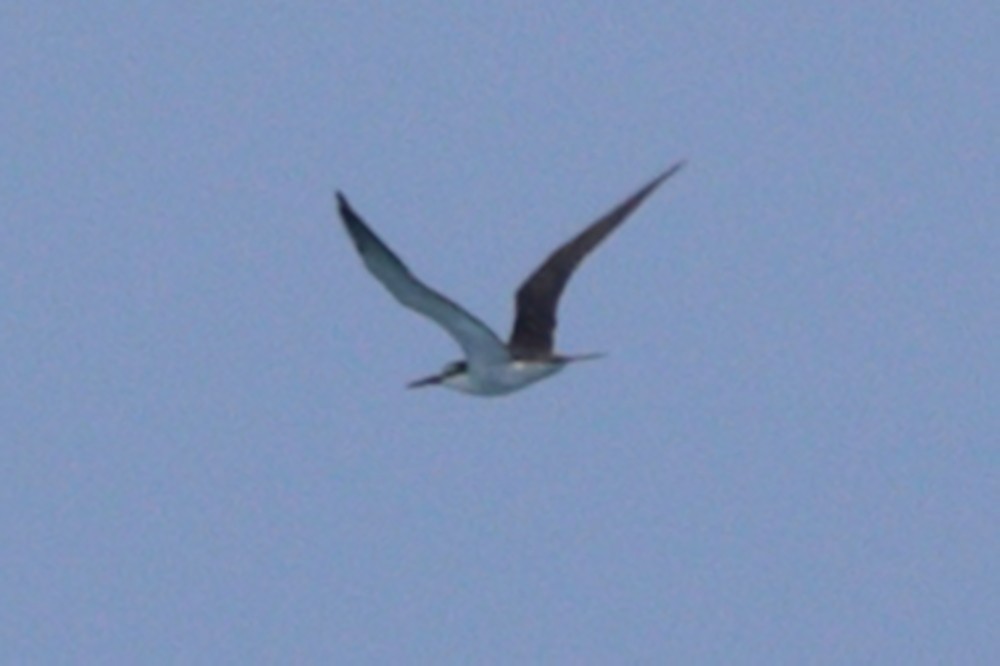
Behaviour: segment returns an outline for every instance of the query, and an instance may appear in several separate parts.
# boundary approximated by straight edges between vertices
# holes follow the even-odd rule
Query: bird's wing
[[[367,268],[401,304],[433,320],[445,329],[464,351],[470,366],[498,364],[508,361],[510,357],[508,350],[495,333],[480,320],[446,297],[425,285],[411,273],[407,267],[376,235],[356,213],[342,194],[338,192],[337,197],[339,213]]]
[[[685,164],[681,161],[673,165],[551,254],[522,284],[516,295],[516,317],[509,344],[511,351],[518,356],[546,356],[552,352],[558,301],[573,272],[585,256],[590,252],[633,212],[657,187],[674,174]]]

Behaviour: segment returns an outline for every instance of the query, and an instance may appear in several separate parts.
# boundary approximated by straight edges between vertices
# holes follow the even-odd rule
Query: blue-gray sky
[[[989,2],[611,3],[43,3],[12,1],[0,8],[0,353],[0,525],[0,663],[985,663],[1000,652],[1000,450],[1000,321],[999,18]],[[454,344],[433,325],[397,306],[363,268],[333,212],[332,193],[338,188],[419,274],[507,334],[514,287],[554,246],[680,157],[691,161],[583,266],[565,293],[558,342],[562,351],[611,353],[509,398],[486,400],[402,386],[457,357]]]

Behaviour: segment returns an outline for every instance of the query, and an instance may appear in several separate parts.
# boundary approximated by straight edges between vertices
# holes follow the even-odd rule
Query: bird
[[[521,284],[515,295],[516,314],[512,332],[506,345],[485,323],[452,300],[423,283],[357,213],[342,192],[336,191],[338,213],[367,270],[403,305],[434,321],[448,333],[463,351],[466,358],[446,364],[441,372],[410,382],[408,388],[441,386],[467,394],[484,397],[505,395],[525,388],[560,371],[571,363],[600,358],[600,353],[565,355],[554,352],[557,306],[566,285],[581,261],[618,227],[661,185],[686,165],[683,159],[672,165],[554,251]]]

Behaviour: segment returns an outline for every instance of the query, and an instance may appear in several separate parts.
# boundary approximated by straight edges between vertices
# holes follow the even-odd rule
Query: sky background
[[[992,2],[700,2],[46,3],[12,0],[0,6],[0,658],[3,664],[366,663],[986,664],[1000,652],[1000,115],[1000,20]],[[562,302],[558,346],[564,352],[610,352],[516,395],[488,400],[404,385],[459,356],[440,329],[396,305],[364,269],[334,213],[332,193],[339,188],[416,272],[507,335],[515,286],[553,247],[681,157],[690,160],[574,277]]]

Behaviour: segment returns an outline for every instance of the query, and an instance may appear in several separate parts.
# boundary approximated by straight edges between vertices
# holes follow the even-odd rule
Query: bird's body
[[[440,373],[411,383],[410,388],[439,385],[473,395],[496,396],[514,392],[558,372],[571,362],[598,358],[599,354],[568,356],[553,353],[553,341],[558,301],[567,282],[582,259],[616,228],[661,184],[684,165],[680,162],[671,167],[554,252],[522,284],[516,295],[517,314],[510,340],[505,345],[491,329],[456,303],[423,284],[354,211],[341,193],[337,194],[339,213],[367,268],[400,303],[430,318],[443,327],[456,341],[465,353],[465,360],[451,363]]]
[[[516,391],[558,372],[567,365],[567,361],[560,359],[546,359],[532,360],[512,359],[510,362],[486,365],[472,372],[464,360],[450,365],[441,374],[411,383],[411,388],[427,385],[439,384],[460,392],[482,396],[500,396]]]

